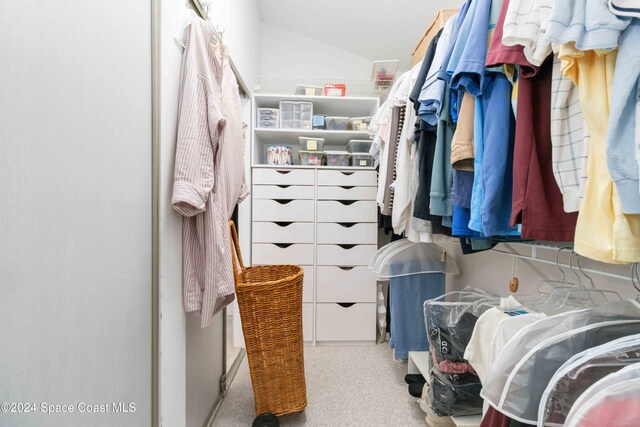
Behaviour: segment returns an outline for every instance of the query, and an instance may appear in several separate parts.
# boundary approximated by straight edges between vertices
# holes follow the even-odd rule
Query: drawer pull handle
[[[285,189],[290,187],[290,185],[277,185],[277,187]]]
[[[283,248],[284,249],[289,247],[292,246],[292,243],[285,244],[283,243],[276,243],[274,244],[280,248]]]
[[[338,268],[342,269],[340,270],[349,271],[351,270],[356,267],[353,266],[339,266]]]
[[[282,199],[274,199],[274,201],[282,205],[285,205],[293,201],[294,200]]]
[[[286,170],[276,170],[276,172],[277,172],[284,175],[284,174],[288,174],[292,171]]]
[[[339,244],[340,247],[347,250],[351,249],[357,245],[353,244]]]
[[[346,206],[350,205],[356,202],[355,200],[340,200],[336,201]]]
[[[344,308],[348,308],[356,304],[354,303],[336,303],[340,306]]]
[[[291,222],[276,222],[274,223],[280,227],[287,227],[293,223]]]
[[[354,186],[340,186],[340,188],[347,190],[349,190],[355,188]]]
[[[356,172],[349,172],[341,171],[342,174],[348,176],[352,175]]]
[[[345,228],[350,228],[357,224],[355,223],[337,223],[341,226]]]

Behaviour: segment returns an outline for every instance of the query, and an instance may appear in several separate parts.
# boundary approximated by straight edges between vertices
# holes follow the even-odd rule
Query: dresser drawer
[[[377,245],[358,245],[347,247],[336,245],[317,245],[317,265],[338,266],[367,266],[370,260],[377,250]]]
[[[328,170],[318,170],[318,185],[323,186],[368,186],[377,187],[377,174],[375,170],[367,171],[368,170],[352,171]]]
[[[317,223],[317,244],[377,244],[377,223]]]
[[[314,222],[314,200],[279,200],[255,199],[252,206],[253,212],[253,221],[284,222]]]
[[[377,187],[358,186],[352,187],[346,186],[342,187],[338,186],[318,186],[318,200],[376,200],[377,192]]]
[[[310,200],[314,199],[314,186],[284,185],[254,185],[252,193],[254,199],[278,199],[301,200]]]
[[[255,243],[314,243],[314,224],[311,222],[254,222],[252,229],[252,241]]]
[[[336,201],[318,201],[317,210],[317,222],[352,222],[356,223],[363,222],[368,222],[377,223],[377,206],[375,201],[357,201],[352,203],[346,204]]]
[[[377,293],[376,280],[376,276],[371,270],[364,266],[359,266],[345,269],[335,266],[319,266],[317,274],[317,301],[322,303],[329,302],[376,302]]]
[[[300,266],[304,269],[303,300],[304,303],[312,303],[314,300],[314,285],[315,281],[314,266]]]
[[[317,326],[316,329],[316,341],[375,341],[376,337],[376,307],[375,303],[356,303],[347,307],[334,303],[320,303],[316,305]]]
[[[253,171],[253,185],[263,185],[267,184],[276,185],[306,185],[313,186],[315,181],[314,176],[314,170],[290,169],[282,168],[284,169],[256,168]]]
[[[313,341],[313,303],[303,303],[302,315],[303,317],[303,341]]]
[[[300,244],[282,245],[259,243],[252,244],[252,262],[256,265],[279,264],[308,265],[314,265],[313,255],[314,244]]]

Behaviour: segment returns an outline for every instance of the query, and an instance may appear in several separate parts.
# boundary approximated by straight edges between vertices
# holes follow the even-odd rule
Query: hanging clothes
[[[234,281],[227,223],[236,205],[249,194],[244,175],[245,128],[242,122],[238,85],[222,44],[215,41],[220,38],[209,24],[199,18],[191,20],[184,33],[185,48],[183,56],[179,113],[172,202],[173,208],[183,216],[183,272],[184,304],[186,312],[195,312],[201,316],[201,327],[209,326],[214,315],[234,299]]]

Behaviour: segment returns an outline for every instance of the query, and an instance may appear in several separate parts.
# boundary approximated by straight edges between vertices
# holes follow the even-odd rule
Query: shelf
[[[348,166],[327,166],[305,165],[297,165],[279,166],[260,164],[253,164],[252,167],[255,168],[278,169],[278,170],[299,169],[311,169],[334,170],[352,171],[363,170],[375,170],[374,167]]]
[[[427,351],[410,351],[409,353],[408,374],[420,374],[427,379],[430,377],[430,365],[429,361],[430,353]]]
[[[325,138],[325,145],[336,146],[334,145],[346,146],[349,141],[353,139],[370,139],[369,134],[365,131],[333,130],[328,130],[280,129],[263,129],[258,128],[254,129],[255,138],[261,143],[278,145],[282,144],[291,145],[298,145],[298,137],[302,136],[306,137]]]
[[[286,95],[254,94],[255,108],[279,108],[280,101],[308,101],[313,102],[313,108],[314,114],[323,114],[331,116],[341,116],[352,117],[371,116],[375,114],[379,104],[379,99],[375,97],[340,97],[318,96],[290,95]]]

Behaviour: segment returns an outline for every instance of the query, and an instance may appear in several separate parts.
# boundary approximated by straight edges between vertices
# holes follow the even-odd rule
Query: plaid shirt
[[[561,62],[556,54],[554,58],[553,71],[551,109],[551,127],[553,171],[564,200],[564,211],[569,212],[575,212],[579,210],[580,203],[584,193],[584,186],[587,176],[587,158],[589,135],[581,108],[578,89],[569,78],[563,77],[561,71]]]

